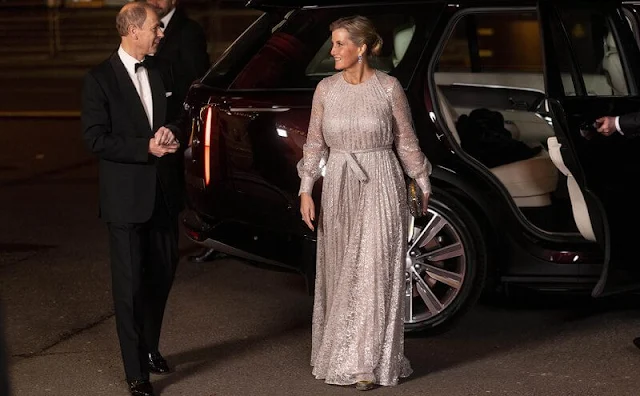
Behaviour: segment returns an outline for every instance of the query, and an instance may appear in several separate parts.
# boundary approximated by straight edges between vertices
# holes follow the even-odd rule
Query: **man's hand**
[[[617,131],[615,123],[615,117],[607,116],[599,118],[595,121],[596,125],[597,131],[598,132],[605,136],[609,136]]]
[[[175,153],[180,146],[177,142],[173,144],[163,145],[158,145],[155,138],[151,138],[149,141],[149,153],[157,157],[161,157],[167,154]]]
[[[165,145],[172,145],[177,144],[179,147],[179,144],[175,136],[171,130],[163,126],[158,129],[154,135],[155,144],[160,146]]]

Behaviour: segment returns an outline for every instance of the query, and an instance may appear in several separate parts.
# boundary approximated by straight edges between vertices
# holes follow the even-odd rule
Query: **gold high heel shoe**
[[[360,391],[367,391],[372,389],[376,386],[375,385],[373,382],[369,381],[358,381],[356,384],[356,389]]]

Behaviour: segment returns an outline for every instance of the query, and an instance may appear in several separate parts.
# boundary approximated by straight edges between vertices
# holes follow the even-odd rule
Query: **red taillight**
[[[206,111],[205,120],[204,146],[204,162],[203,160],[204,168],[205,182],[205,186],[208,186],[210,182],[211,173],[210,164],[210,155],[211,137],[211,133],[213,122],[213,110],[211,106],[209,106]]]
[[[203,239],[202,234],[194,230],[187,228],[185,230],[188,236],[193,240],[198,241],[202,241]]]

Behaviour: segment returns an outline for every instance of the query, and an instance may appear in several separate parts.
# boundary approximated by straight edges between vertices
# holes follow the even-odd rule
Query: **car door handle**
[[[513,109],[518,110],[526,110],[530,107],[529,106],[528,102],[523,100],[522,101],[513,99],[512,97],[509,97],[509,101],[512,106]]]
[[[282,107],[230,107],[229,110],[231,112],[272,112],[276,113],[285,112],[290,110],[290,108]]]

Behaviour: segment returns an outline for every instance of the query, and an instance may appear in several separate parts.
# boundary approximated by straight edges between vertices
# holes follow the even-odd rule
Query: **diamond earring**
[[[362,63],[362,55],[358,55],[358,63]]]

